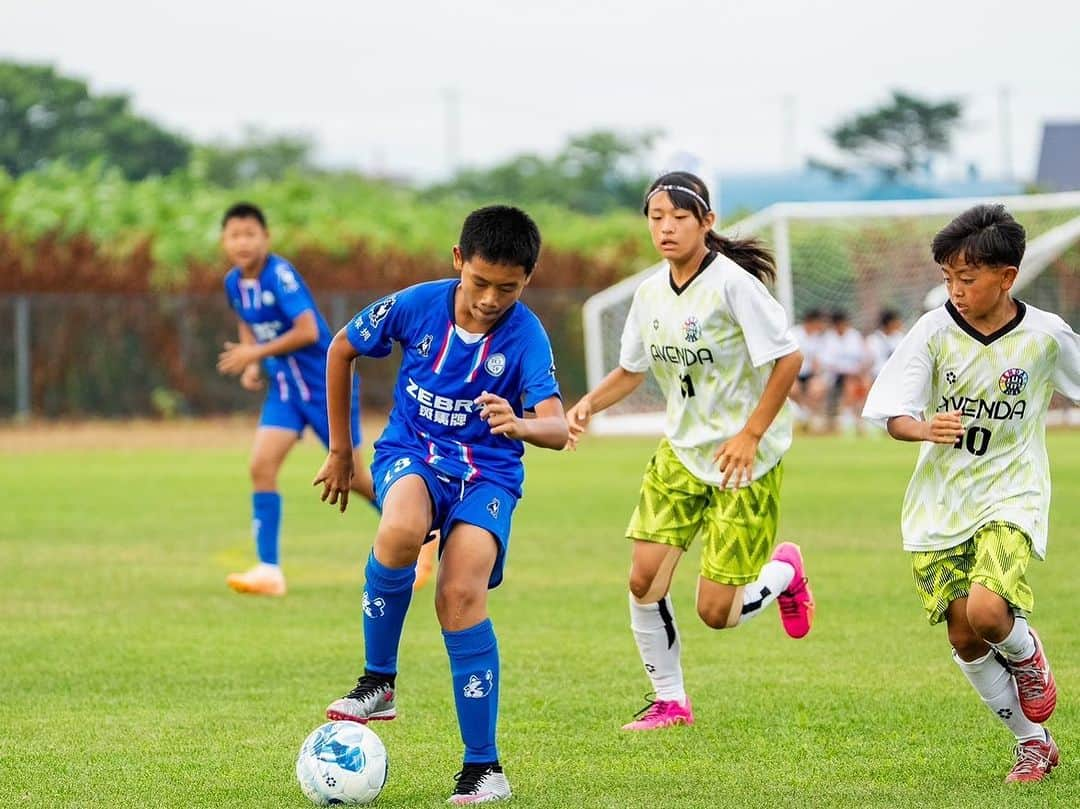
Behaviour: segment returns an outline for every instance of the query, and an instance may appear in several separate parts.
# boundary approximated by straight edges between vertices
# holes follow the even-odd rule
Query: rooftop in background
[[[722,220],[738,214],[757,211],[777,202],[892,200],[1010,195],[1023,193],[1023,185],[1020,181],[986,180],[977,177],[956,181],[921,180],[906,182],[889,182],[872,175],[860,175],[847,179],[835,180],[825,171],[809,169],[795,172],[731,174],[721,174],[712,195]]]
[[[1039,187],[1051,191],[1080,190],[1080,122],[1058,122],[1044,124],[1042,142],[1036,178],[1036,182]]]

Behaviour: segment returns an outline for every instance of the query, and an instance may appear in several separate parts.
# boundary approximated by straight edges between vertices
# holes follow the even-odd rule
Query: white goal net
[[[725,230],[730,236],[757,236],[772,248],[777,259],[778,277],[774,293],[795,323],[809,309],[846,310],[854,326],[865,333],[872,331],[883,308],[897,310],[909,326],[922,312],[945,302],[940,273],[929,252],[933,235],[959,213],[977,203],[1004,203],[1027,230],[1027,249],[1014,292],[1021,299],[1059,314],[1076,329],[1080,321],[1080,192],[983,199],[940,199],[884,202],[775,204]],[[656,264],[587,299],[583,309],[587,379],[590,389],[617,365],[622,328],[635,290],[649,274],[660,270]],[[650,374],[636,393],[594,418],[594,430],[602,433],[659,435],[663,432],[664,399]]]

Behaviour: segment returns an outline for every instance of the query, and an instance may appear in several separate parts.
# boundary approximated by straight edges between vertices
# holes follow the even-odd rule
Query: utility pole
[[[796,97],[789,93],[782,96],[782,162],[784,169],[798,169],[798,162],[796,128]]]
[[[444,145],[447,175],[449,178],[455,174],[460,165],[460,93],[455,87],[445,87],[442,92],[444,107]]]
[[[1010,111],[1011,101],[1011,89],[1003,84],[999,89],[998,97],[999,127],[1003,180],[1012,180],[1014,176],[1012,158],[1011,129],[1011,115]]]

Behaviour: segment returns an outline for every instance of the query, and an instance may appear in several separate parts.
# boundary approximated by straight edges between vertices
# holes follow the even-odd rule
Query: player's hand
[[[571,450],[576,450],[579,441],[586,431],[593,415],[591,402],[586,395],[574,405],[566,415],[568,426],[568,438],[566,449]]]
[[[718,465],[723,475],[721,483],[721,488],[736,488],[752,479],[753,466],[759,439],[744,429],[720,446],[713,459]]]
[[[926,440],[940,444],[954,444],[965,432],[959,411],[936,413],[927,424],[927,433]]]
[[[340,512],[344,513],[347,508],[350,489],[354,471],[352,452],[341,455],[330,452],[326,460],[313,481],[313,486],[324,485],[320,500],[331,505],[338,505]]]
[[[226,341],[224,345],[224,350],[219,354],[217,369],[221,374],[236,375],[242,374],[249,365],[257,363],[260,359],[258,347],[254,344],[244,343],[235,343]]]
[[[512,439],[522,440],[526,431],[525,420],[517,417],[511,405],[506,399],[485,391],[475,399],[474,403],[482,406],[478,416],[489,423],[491,435],[503,435]]]
[[[256,363],[247,366],[242,373],[240,377],[241,386],[245,389],[251,391],[257,391],[262,389],[263,383],[260,366]]]

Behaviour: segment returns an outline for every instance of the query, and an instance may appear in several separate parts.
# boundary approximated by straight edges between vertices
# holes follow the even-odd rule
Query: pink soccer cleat
[[[1040,640],[1034,629],[1029,629],[1035,645],[1035,653],[1027,660],[1016,662],[1008,661],[1008,667],[1015,679],[1021,708],[1026,717],[1033,722],[1040,724],[1048,719],[1055,709],[1057,695],[1056,684]]]
[[[792,566],[795,572],[793,579],[786,589],[779,594],[777,601],[783,626],[787,634],[793,638],[803,638],[810,630],[814,619],[815,605],[812,593],[806,576],[804,563],[800,548],[796,543],[784,542],[777,546],[771,560],[783,562]]]
[[[1045,741],[1037,739],[1021,743],[1016,746],[1015,753],[1016,760],[1013,768],[1005,780],[1006,783],[1020,783],[1041,781],[1048,777],[1052,769],[1058,765],[1060,760],[1058,748],[1048,731],[1044,731],[1046,736]]]
[[[634,716],[639,717],[622,727],[623,730],[637,731],[652,730],[679,725],[692,725],[694,721],[692,709],[688,696],[683,704],[674,700],[652,700],[647,698],[649,703]]]

